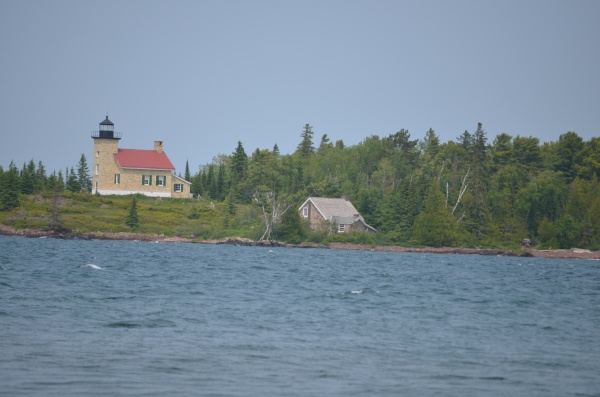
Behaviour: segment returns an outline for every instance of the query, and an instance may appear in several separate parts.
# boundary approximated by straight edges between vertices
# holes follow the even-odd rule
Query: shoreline
[[[371,246],[346,243],[332,243],[328,246],[319,244],[289,244],[276,241],[268,241],[256,242],[250,239],[235,237],[213,240],[195,241],[189,238],[177,237],[169,237],[164,235],[146,234],[129,232],[109,233],[102,232],[78,233],[61,233],[53,231],[47,231],[32,229],[17,229],[4,225],[0,225],[0,235],[17,236],[32,238],[44,237],[62,239],[101,240],[157,242],[168,242],[202,244],[225,244],[239,246],[281,247],[298,248],[320,248],[336,250],[353,250],[387,252],[397,252],[450,254],[496,256],[532,257],[564,259],[600,260],[600,251],[592,251],[579,248],[547,250],[527,249],[522,252],[517,252],[500,249],[442,247],[423,247],[419,248],[396,246]]]

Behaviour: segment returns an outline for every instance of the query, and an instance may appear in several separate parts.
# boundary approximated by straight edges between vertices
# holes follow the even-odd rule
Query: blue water
[[[449,255],[218,246],[190,244],[36,239],[0,236],[0,395],[11,396],[122,396],[392,396],[403,395],[426,396],[585,396],[600,395],[600,261],[588,261]]]

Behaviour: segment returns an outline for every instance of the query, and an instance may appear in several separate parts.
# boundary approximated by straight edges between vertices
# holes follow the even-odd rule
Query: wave
[[[88,267],[96,270],[100,270],[104,269],[99,266],[95,264],[87,264],[81,267]]]

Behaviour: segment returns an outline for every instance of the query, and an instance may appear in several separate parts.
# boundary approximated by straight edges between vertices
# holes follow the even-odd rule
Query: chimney
[[[154,141],[154,150],[160,154],[163,153],[163,142],[161,141]]]

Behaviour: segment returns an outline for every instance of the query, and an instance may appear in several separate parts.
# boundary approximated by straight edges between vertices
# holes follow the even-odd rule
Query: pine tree
[[[216,192],[216,197],[219,201],[223,201],[225,198],[226,193],[225,180],[225,167],[222,161],[219,165],[217,176],[216,187],[217,187]]]
[[[232,156],[230,179],[231,183],[230,189],[236,202],[244,203],[248,199],[245,188],[246,184],[246,179],[248,167],[248,157],[240,140],[238,141],[238,145]]]
[[[20,205],[20,194],[21,188],[20,183],[19,170],[11,160],[8,170],[4,171],[0,180],[0,208],[7,211],[17,207]]]
[[[436,178],[430,186],[425,205],[424,211],[418,215],[415,221],[412,241],[417,244],[436,247],[447,246],[455,246],[460,243],[460,234],[458,224],[455,217],[452,215],[446,206],[445,198],[440,189]]]
[[[67,175],[68,175],[66,185],[66,189],[71,192],[78,192],[82,189],[76,174],[75,173],[74,169],[71,167]]]
[[[303,131],[301,135],[302,140],[298,146],[297,151],[302,158],[305,158],[311,155],[313,155],[315,150],[312,138],[313,137],[312,126],[306,124]]]
[[[85,154],[82,153],[77,168],[77,181],[79,186],[79,190],[87,192],[91,192],[92,188],[92,182],[89,173],[89,171],[86,159]]]
[[[29,164],[24,163],[20,174],[21,182],[21,194],[33,194],[35,190],[35,165],[33,161],[34,160],[30,160]]]
[[[135,228],[139,227],[139,220],[137,210],[137,201],[135,196],[134,196],[131,203],[128,214],[125,221],[125,224],[131,228]]]
[[[186,160],[185,170],[184,179],[188,181],[192,181],[191,180],[189,165],[188,160]]]
[[[36,192],[39,192],[45,190],[47,186],[47,179],[45,167],[43,165],[41,161],[40,162],[39,160],[38,165],[36,172],[36,184],[35,188]]]

